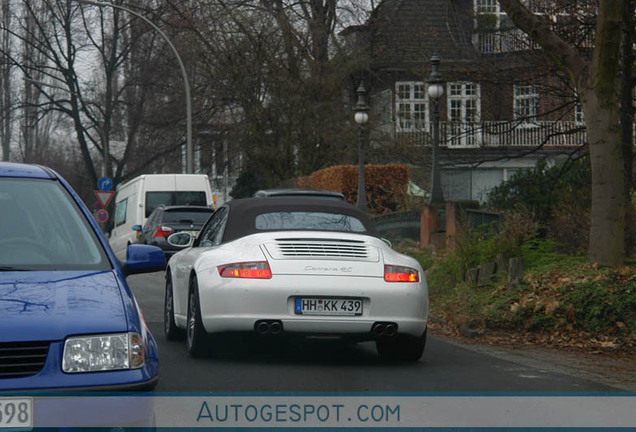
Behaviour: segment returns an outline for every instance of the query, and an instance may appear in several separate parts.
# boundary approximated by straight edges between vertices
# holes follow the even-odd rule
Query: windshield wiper
[[[0,266],[0,271],[27,271],[27,269],[10,266]]]

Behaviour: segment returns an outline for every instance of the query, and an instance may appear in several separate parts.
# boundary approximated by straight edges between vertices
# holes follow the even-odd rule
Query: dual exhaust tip
[[[262,335],[277,335],[283,332],[283,326],[281,321],[277,320],[261,320],[256,322],[254,327],[257,334]]]
[[[255,332],[260,335],[277,335],[283,332],[283,325],[281,321],[277,320],[258,320],[254,326]],[[391,337],[396,335],[398,327],[397,323],[387,322],[375,322],[370,330],[373,337]]]
[[[398,327],[397,323],[387,322],[377,322],[373,324],[371,330],[372,336],[377,337],[391,337],[396,335]]]

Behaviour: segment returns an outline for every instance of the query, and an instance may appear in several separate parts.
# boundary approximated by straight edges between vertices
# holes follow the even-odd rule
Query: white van
[[[113,226],[109,239],[111,247],[119,259],[125,259],[127,246],[135,242],[138,232],[132,228],[136,225],[142,226],[152,211],[160,205],[188,205],[211,206],[215,203],[208,176],[201,174],[149,174],[139,176],[118,186],[116,190]]]

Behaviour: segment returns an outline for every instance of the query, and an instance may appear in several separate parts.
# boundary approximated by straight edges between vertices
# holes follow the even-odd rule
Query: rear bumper
[[[367,320],[339,320],[333,317],[326,317],[319,319],[292,319],[278,316],[262,314],[264,315],[244,315],[240,317],[218,317],[204,320],[204,326],[209,333],[233,332],[247,332],[255,330],[255,325],[261,321],[279,321],[282,325],[282,334],[340,336],[345,337],[349,336],[364,339],[373,339],[372,327],[376,323],[384,323],[389,322],[397,325],[397,333],[415,336],[421,336],[427,328],[427,321],[422,319],[406,319],[402,317],[391,317],[387,319]]]
[[[276,276],[276,285],[272,287],[271,280],[266,281],[250,280],[230,280],[218,285],[207,285],[199,279],[199,290],[202,320],[205,329],[210,333],[241,331],[253,331],[256,322],[262,320],[277,320],[282,323],[284,332],[292,333],[348,335],[370,334],[372,325],[377,322],[390,322],[398,324],[398,333],[419,336],[425,331],[428,315],[428,294],[425,282],[411,283],[387,283],[382,278],[362,277],[343,277],[320,276],[303,278],[301,284],[296,276],[280,276]],[[360,316],[300,315],[295,313],[294,306],[297,297],[346,298],[363,299],[363,312]],[[185,318],[181,316],[180,325],[185,326]]]

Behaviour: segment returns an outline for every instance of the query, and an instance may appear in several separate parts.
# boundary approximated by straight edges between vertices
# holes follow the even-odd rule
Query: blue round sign
[[[98,190],[103,191],[109,191],[112,187],[113,183],[111,178],[107,177],[101,177],[98,181],[97,186]]]
[[[96,218],[98,222],[103,223],[107,222],[108,220],[109,215],[107,211],[103,209],[99,209],[96,214]]]

